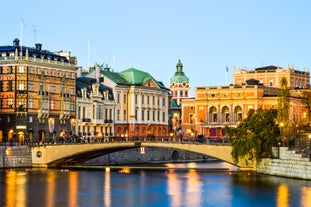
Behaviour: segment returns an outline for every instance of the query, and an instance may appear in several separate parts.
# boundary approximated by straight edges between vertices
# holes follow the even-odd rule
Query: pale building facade
[[[87,71],[85,75],[89,77],[96,78],[102,84],[106,85],[112,89],[115,103],[114,116],[114,137],[124,139],[133,138],[137,139],[142,138],[156,138],[168,136],[168,126],[169,90],[161,82],[157,81],[149,74],[145,72],[132,68],[119,72],[113,72],[107,67],[103,69],[97,65]]]
[[[97,142],[108,141],[110,137],[114,136],[114,111],[115,105],[114,98],[112,93],[112,89],[108,87],[98,83],[96,79],[92,78],[84,77],[78,77],[77,80],[77,121],[76,134],[81,137],[91,142]]]

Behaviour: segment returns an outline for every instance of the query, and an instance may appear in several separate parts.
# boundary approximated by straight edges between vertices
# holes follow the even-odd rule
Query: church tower
[[[180,59],[179,59],[177,64],[176,66],[176,70],[175,74],[170,80],[170,89],[172,97],[172,98],[176,103],[176,104],[180,106],[182,99],[187,98],[189,98],[189,93],[190,89],[189,78],[184,74],[183,70],[183,66]]]

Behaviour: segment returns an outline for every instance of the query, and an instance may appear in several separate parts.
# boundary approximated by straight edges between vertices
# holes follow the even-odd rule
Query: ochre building
[[[301,72],[290,69],[282,69],[275,67],[269,67],[265,69],[260,69],[260,72],[252,71],[235,71],[234,74],[235,85],[228,86],[200,87],[195,87],[195,97],[190,99],[184,99],[182,102],[182,126],[184,137],[188,137],[192,139],[199,135],[212,138],[224,138],[226,134],[224,126],[235,127],[246,117],[249,110],[263,108],[263,109],[278,108],[278,98],[277,94],[280,81],[282,77],[290,78],[290,115],[290,123],[297,125],[305,122],[306,115],[307,111],[302,102],[303,94],[309,87],[309,72]]]

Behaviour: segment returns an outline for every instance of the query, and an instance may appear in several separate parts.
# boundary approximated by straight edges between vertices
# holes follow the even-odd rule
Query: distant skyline
[[[233,1],[227,0],[212,1],[206,0],[174,0],[166,1],[162,0],[154,1],[132,0],[133,1],[117,0],[112,1],[94,0],[87,1],[79,0],[71,0],[61,1],[18,0],[1,2],[2,16],[0,20],[0,45],[12,45],[13,38],[19,38],[24,46],[32,46],[36,43],[42,43],[44,49],[56,52],[61,50],[70,51],[72,56],[77,56],[78,64],[85,70],[89,63],[107,64],[118,72],[132,67],[149,73],[156,79],[163,82],[168,88],[170,78],[174,75],[178,59],[182,60],[184,73],[190,78],[191,97],[196,86],[218,86],[232,83],[233,69],[245,67],[249,70],[259,67],[271,65],[283,67],[294,65],[295,69],[302,70],[310,68],[311,64],[310,52],[311,46],[311,24],[310,1],[304,0],[299,1],[279,0],[256,0],[252,1],[242,0]]]

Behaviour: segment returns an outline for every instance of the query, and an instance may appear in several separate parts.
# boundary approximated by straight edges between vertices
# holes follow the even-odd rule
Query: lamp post
[[[311,148],[310,150],[311,144],[311,134],[308,135],[309,141],[309,159],[311,162]]]

